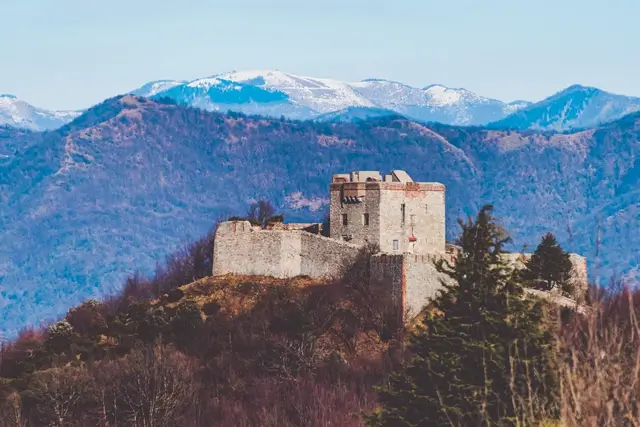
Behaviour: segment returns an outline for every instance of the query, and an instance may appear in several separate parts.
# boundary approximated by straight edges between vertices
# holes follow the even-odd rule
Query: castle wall
[[[588,287],[587,263],[586,258],[574,253],[570,253],[569,257],[572,263],[573,268],[571,280],[574,286],[576,299],[581,299],[584,295]],[[507,264],[514,268],[524,268],[526,261],[531,257],[531,253],[507,253],[502,255],[507,262]]]
[[[213,275],[231,274],[264,275],[276,277],[286,277],[299,275],[301,262],[300,257],[300,239],[293,232],[257,230],[246,221],[222,222],[216,233],[214,245],[214,264]]]
[[[371,257],[370,268],[370,276],[381,282],[391,286],[392,302],[397,306],[401,313],[404,312],[405,301],[404,300],[404,272],[403,255],[397,254],[378,253]]]
[[[300,234],[301,248],[301,267],[300,274],[316,278],[322,278],[337,277],[342,271],[345,264],[353,263],[358,253],[359,249],[356,245],[325,237],[320,235],[303,232]]]
[[[252,226],[246,221],[221,222],[216,233],[214,245],[214,258],[213,275],[235,274],[242,275],[262,275],[283,278],[305,275],[315,278],[327,278],[337,275],[341,271],[343,263],[354,260],[359,250],[358,246],[298,230],[263,230]]]
[[[442,254],[428,254],[424,255],[404,254],[405,278],[405,308],[407,318],[411,318],[419,313],[429,300],[435,298],[442,287],[441,280],[449,283],[452,281],[450,277],[437,271],[435,265],[436,261],[445,257],[450,260],[448,255]]]
[[[442,283],[453,283],[450,277],[437,271],[435,264],[438,260],[444,259],[453,265],[455,254],[394,254],[380,253],[372,256],[371,269],[372,276],[384,281],[391,286],[393,298],[405,320],[417,315],[429,301],[437,296],[439,291],[442,287]],[[570,254],[574,267],[574,275],[573,279],[579,289],[586,289],[587,280],[586,259],[576,254]],[[521,253],[503,254],[512,268],[520,268],[524,266],[523,260],[531,254],[526,254],[524,259]],[[531,293],[536,294],[532,289]]]
[[[389,284],[392,288],[393,301],[397,305],[404,320],[411,318],[419,313],[432,297],[437,296],[438,290],[442,287],[441,280],[448,281],[452,280],[447,276],[436,271],[435,262],[443,257],[450,261],[451,255],[443,254],[389,254],[381,253],[373,256],[371,262],[371,272],[373,276]]]
[[[581,300],[585,296],[588,289],[588,279],[587,262],[586,257],[584,257],[574,253],[570,253],[570,259],[573,265],[573,283],[575,287],[576,293],[576,299]]]

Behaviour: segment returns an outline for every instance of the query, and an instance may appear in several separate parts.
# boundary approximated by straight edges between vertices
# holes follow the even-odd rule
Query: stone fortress
[[[321,224],[290,224],[276,223],[263,228],[246,221],[228,221],[220,224],[215,234],[213,275],[259,275],[287,278],[303,275],[319,279],[329,279],[339,274],[343,266],[353,262],[364,244],[377,244],[381,251],[373,256],[370,263],[371,275],[390,285],[393,298],[404,320],[417,314],[441,286],[441,280],[451,280],[436,270],[434,262],[443,258],[452,261],[459,252],[459,248],[446,242],[445,233],[445,185],[434,182],[414,182],[405,171],[395,170],[383,176],[378,171],[358,171],[347,174],[335,174],[330,185],[330,237],[321,236]],[[577,289],[585,289],[587,285],[587,266],[585,258],[576,254],[570,254],[573,265],[573,279]],[[521,267],[529,255],[520,253],[504,254],[510,264],[517,268]]]

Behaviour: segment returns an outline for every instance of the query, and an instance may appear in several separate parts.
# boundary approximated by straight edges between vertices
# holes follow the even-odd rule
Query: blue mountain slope
[[[419,124],[405,119],[381,117],[355,123],[316,123],[226,115],[130,96],[110,99],[56,132],[27,133],[12,129],[0,129],[0,144],[12,147],[12,157],[0,162],[0,275],[0,329],[11,336],[19,327],[61,315],[67,307],[121,285],[126,275],[137,269],[149,274],[157,261],[180,245],[205,233],[220,215],[244,214],[249,201],[266,197],[274,202],[289,220],[321,220],[326,203],[327,187],[332,173],[361,169],[372,170],[406,169],[416,180],[439,181],[447,186],[447,232],[450,239],[457,235],[456,218],[475,214],[483,203],[493,203],[515,240],[513,250],[535,245],[543,233],[552,230],[567,249],[581,252],[594,262],[596,228],[600,221],[602,241],[599,258],[601,273],[632,272],[640,259],[634,248],[640,245],[640,235],[634,232],[638,219],[640,168],[635,164],[640,155],[640,117],[633,116],[597,129],[567,135]]]
[[[574,129],[586,128],[617,120],[626,115],[640,110],[640,98],[631,97],[609,93],[596,88],[574,85],[544,100],[526,107],[503,119],[490,124],[490,127],[498,128],[550,130],[564,131]]]
[[[384,117],[391,118],[402,118],[402,116],[396,112],[388,109],[367,107],[349,107],[339,111],[328,113],[319,116],[314,120],[321,122],[349,122],[367,120],[367,119]]]

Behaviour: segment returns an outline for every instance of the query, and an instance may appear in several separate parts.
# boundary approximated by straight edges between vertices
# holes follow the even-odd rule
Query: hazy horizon
[[[575,83],[632,96],[640,96],[640,81],[633,75],[640,62],[631,44],[640,34],[633,18],[640,12],[640,3],[622,0],[613,7],[594,0],[555,2],[544,0],[528,5],[499,0],[478,4],[469,0],[454,0],[447,2],[409,0],[393,2],[355,0],[345,4],[336,0],[312,3],[282,0],[266,3],[253,0],[182,6],[145,0],[134,2],[119,0],[100,5],[71,0],[55,4],[41,0],[3,4],[0,38],[11,41],[3,46],[4,67],[0,68],[0,93],[10,93],[34,105],[49,109],[82,109],[157,79],[190,80],[228,71],[250,69],[278,69],[289,73],[348,81],[376,78],[394,80],[420,88],[432,84],[466,88],[480,95],[508,102],[516,100],[538,101]]]

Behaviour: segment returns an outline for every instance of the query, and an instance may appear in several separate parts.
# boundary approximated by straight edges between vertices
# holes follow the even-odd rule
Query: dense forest
[[[209,234],[168,257],[150,277],[137,273],[129,278],[118,293],[102,300],[89,299],[46,328],[23,329],[16,340],[3,344],[0,354],[0,426],[340,426],[458,426],[481,425],[528,426],[620,426],[640,423],[637,404],[640,330],[635,316],[640,312],[640,295],[624,287],[590,288],[582,303],[589,308],[584,315],[523,293],[525,286],[564,290],[565,265],[550,260],[562,259],[565,254],[551,235],[544,236],[526,270],[514,273],[499,258],[510,238],[488,205],[475,216],[461,222],[457,241],[464,253],[451,264],[440,262],[436,268],[456,279],[408,325],[395,324],[386,286],[368,275],[366,265],[375,247],[364,247],[355,265],[345,265],[338,280],[321,282],[305,277],[281,280],[263,277],[210,277],[215,226]]]

